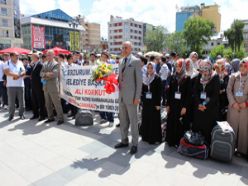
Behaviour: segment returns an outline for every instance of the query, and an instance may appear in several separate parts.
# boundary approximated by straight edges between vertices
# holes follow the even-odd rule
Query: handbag
[[[190,131],[185,132],[184,137],[185,140],[189,143],[193,145],[199,146],[204,144],[205,143],[205,139],[203,135],[202,134],[198,132],[194,132],[190,130]]]

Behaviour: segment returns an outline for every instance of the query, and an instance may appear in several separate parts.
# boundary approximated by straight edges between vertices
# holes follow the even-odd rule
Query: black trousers
[[[43,90],[37,89],[37,87],[33,87],[32,92],[32,107],[34,116],[39,117],[46,117],[47,114],[45,106],[45,102]]]

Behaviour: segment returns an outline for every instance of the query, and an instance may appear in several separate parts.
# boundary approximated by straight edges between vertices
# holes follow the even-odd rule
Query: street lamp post
[[[74,39],[73,46],[74,51],[75,49],[75,37],[76,29],[78,26],[78,22],[74,19],[73,19],[69,21],[69,27],[72,27],[73,29],[73,41]]]

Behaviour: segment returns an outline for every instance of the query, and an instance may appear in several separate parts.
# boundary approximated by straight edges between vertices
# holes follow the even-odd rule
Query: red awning
[[[48,50],[53,50],[55,55],[58,56],[56,55],[63,54],[67,54],[65,55],[71,54],[71,52],[65,49],[59,48],[60,47],[55,47],[53,48],[44,50],[43,53],[44,54],[46,54]]]
[[[31,53],[31,51],[27,49],[20,48],[16,48],[14,47],[12,48],[8,48],[1,50],[0,49],[0,54],[9,53],[16,53],[14,52],[21,54],[27,54]]]

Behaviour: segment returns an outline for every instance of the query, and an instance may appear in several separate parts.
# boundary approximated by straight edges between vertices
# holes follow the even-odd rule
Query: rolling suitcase
[[[230,162],[232,159],[234,153],[235,147],[235,134],[231,126],[225,121],[221,122],[217,122],[217,125],[213,128],[212,132],[211,147],[210,156],[214,159],[225,162]]]

